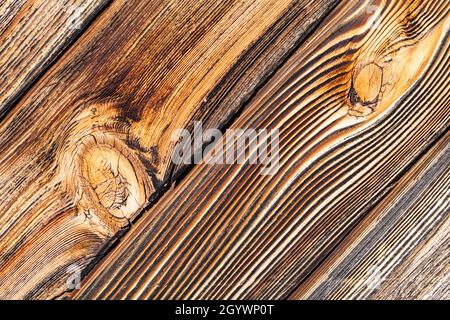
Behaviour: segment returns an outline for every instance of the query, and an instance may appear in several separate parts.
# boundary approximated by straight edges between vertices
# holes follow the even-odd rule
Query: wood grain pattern
[[[333,253],[298,289],[290,298],[294,299],[450,299],[450,197],[450,136],[448,132],[396,185],[386,198],[355,228]]]
[[[112,3],[68,52],[49,71],[8,115],[0,126],[0,298],[53,298],[67,290],[67,281],[74,269],[86,271],[130,224],[177,170],[169,161],[174,142],[170,141],[173,130],[190,125],[197,118],[216,128],[226,121],[273,71],[337,1],[331,0],[310,2],[305,0],[217,1],[195,0],[133,1],[117,0]]]
[[[0,119],[4,118],[9,109],[11,109],[15,101],[21,97],[31,85],[48,67],[74,40],[109,2],[110,0],[2,0],[0,4]]]
[[[273,176],[260,175],[260,165],[199,165],[190,172],[173,191],[167,194],[133,226],[114,250],[98,265],[81,288],[73,297],[83,299],[238,298],[286,298],[332,250],[353,227],[365,216],[409,165],[448,128],[450,111],[449,72],[449,1],[349,1],[342,2],[308,40],[258,93],[230,128],[278,128],[280,132],[280,170]],[[246,158],[257,150],[255,146]]]

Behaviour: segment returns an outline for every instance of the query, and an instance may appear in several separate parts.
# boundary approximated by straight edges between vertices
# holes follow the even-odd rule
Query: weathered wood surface
[[[0,119],[4,118],[7,112],[32,84],[75,39],[110,1],[110,0],[1,0],[0,4]]]
[[[298,289],[290,298],[294,299],[450,299],[450,293],[450,170],[450,135],[447,134],[400,180],[388,195],[347,237],[332,254]]]
[[[335,4],[334,0],[309,1],[305,0],[217,1],[180,0],[168,1],[117,0],[107,7],[75,44],[45,75],[10,112],[0,125],[0,298],[51,298],[66,292],[68,279],[75,270],[85,271],[120,234],[161,189],[176,171],[169,160],[173,146],[171,135],[175,129],[188,127],[193,120],[200,119],[211,126],[221,126],[277,67],[290,52]]]
[[[369,212],[392,185],[427,148],[448,128],[450,119],[449,64],[449,1],[347,1],[342,2],[308,40],[259,92],[233,124],[231,128],[280,128],[280,169],[274,176],[263,176],[258,165],[202,165],[194,167],[175,189],[167,193],[132,228],[104,260],[98,264],[74,298],[90,299],[217,298],[286,298],[330,253],[359,221]]]

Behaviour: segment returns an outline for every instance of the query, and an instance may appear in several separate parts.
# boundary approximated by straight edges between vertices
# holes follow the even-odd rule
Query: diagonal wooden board
[[[111,0],[2,0],[0,4],[0,119],[4,118],[7,113],[18,99],[25,94],[27,90],[61,54],[78,36]]]
[[[295,299],[450,299],[450,293],[450,177],[450,136],[448,132],[410,171],[399,180],[395,187],[357,227],[346,238],[333,253],[298,289],[290,298]]]
[[[115,0],[93,23],[70,50],[48,71],[11,111],[0,125],[0,298],[53,298],[69,290],[73,273],[85,272],[130,224],[182,167],[174,167],[170,160],[174,143],[170,138],[176,129],[190,126],[193,120],[202,120],[210,126],[220,127],[229,119],[329,11],[338,2],[333,0],[308,1],[282,0],[240,1],[175,0],[147,1]]]
[[[449,64],[449,28],[450,24],[449,1],[348,1],[342,2],[307,41],[259,92],[230,128],[278,128],[280,132],[280,168],[274,176],[262,176],[259,165],[201,165],[194,167],[175,189],[163,196],[132,228],[115,248],[94,270],[73,297],[85,299],[139,299],[286,298],[322,261],[345,236],[375,205],[418,158],[448,128],[450,119]],[[255,147],[247,157],[257,152]]]

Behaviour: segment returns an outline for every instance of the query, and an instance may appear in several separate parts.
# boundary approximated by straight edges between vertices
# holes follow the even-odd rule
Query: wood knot
[[[349,115],[357,117],[365,117],[373,113],[382,95],[383,81],[383,68],[372,62],[356,69],[353,75],[352,84],[349,94],[350,105],[349,110]]]
[[[122,208],[127,207],[130,194],[130,190],[136,182],[133,177],[134,173],[130,172],[130,166],[128,161],[120,154],[111,149],[99,148],[94,152],[89,152],[83,159],[83,175],[97,195],[100,202],[104,207],[114,215],[119,217],[123,216],[123,212],[118,213]],[[127,182],[130,177],[131,174],[132,183]]]
[[[89,208],[99,215],[105,220],[105,215],[111,215],[115,218],[128,220],[133,218],[145,204],[150,193],[153,188],[150,184],[144,168],[135,155],[134,155],[124,146],[117,140],[108,141],[108,139],[101,140],[89,138],[83,142],[83,148],[79,152],[78,173],[82,180],[79,184],[82,193],[81,202],[83,210]]]
[[[154,191],[154,187],[144,165],[134,151],[126,143],[126,134],[102,131],[106,127],[99,127],[95,130],[91,129],[89,125],[85,123],[88,133],[83,130],[75,131],[69,140],[71,143],[67,145],[64,155],[62,176],[68,177],[67,172],[73,172],[72,179],[65,179],[65,189],[74,196],[74,202],[78,209],[79,214],[83,214],[89,222],[101,225],[106,235],[112,236],[119,230],[129,225],[129,221],[134,219],[145,206],[150,196]]]

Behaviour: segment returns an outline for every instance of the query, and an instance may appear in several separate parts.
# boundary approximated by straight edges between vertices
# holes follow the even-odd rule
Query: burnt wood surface
[[[449,153],[450,87],[449,72],[450,0],[156,0],[0,0],[0,299],[216,299],[449,299]],[[203,129],[218,128],[225,135],[194,150],[221,150],[225,156],[235,151],[226,140],[246,141],[245,164],[175,164],[171,158],[178,143],[172,137],[181,128],[192,132],[195,121],[202,121]],[[246,138],[244,130],[278,130],[279,138],[279,162],[251,164],[265,142],[261,131]],[[233,137],[227,129],[238,129]],[[263,170],[274,165],[274,171]]]
[[[272,176],[262,176],[259,165],[198,165],[146,212],[110,253],[95,269],[73,297],[85,299],[268,299],[287,298],[333,251],[346,236],[380,201],[398,180],[448,129],[450,113],[449,68],[449,1],[376,1],[377,10],[373,10],[374,1],[342,1],[338,6],[257,94],[230,128],[276,128],[280,130],[280,169]],[[253,144],[250,154],[257,152]]]
[[[9,112],[0,124],[0,298],[54,298],[68,290],[67,279],[75,269],[86,272],[139,214],[183,168],[172,165],[170,158],[174,144],[170,137],[176,129],[190,126],[194,120],[202,120],[210,126],[219,127],[224,125],[329,11],[337,2],[333,0],[309,1],[305,0],[217,1],[193,0],[161,1],[115,0],[105,9],[73,45],[39,80]],[[19,68],[15,75],[27,70]],[[28,60],[39,65],[43,62]]]

